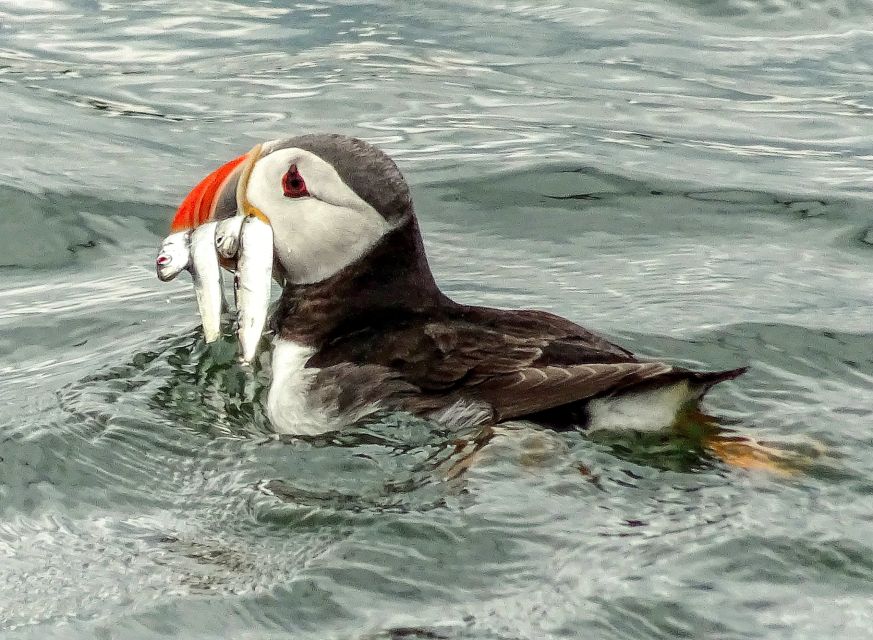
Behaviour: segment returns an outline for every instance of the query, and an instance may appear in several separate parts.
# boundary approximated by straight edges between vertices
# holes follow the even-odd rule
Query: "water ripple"
[[[246,0],[116,3],[91,0],[0,1],[0,75],[7,117],[0,122],[5,151],[0,160],[0,377],[0,557],[0,627],[9,638],[78,637],[512,638],[651,637],[861,637],[869,634],[871,446],[870,200],[871,168],[871,3],[846,0],[728,0],[610,3],[427,0],[407,6],[382,0],[284,5]],[[792,451],[808,463],[791,476],[741,471],[710,455],[689,434],[556,434],[521,423],[493,432],[450,433],[408,417],[384,416],[335,437],[282,439],[271,434],[261,406],[270,366],[266,358],[251,376],[235,365],[231,332],[210,348],[199,337],[190,282],[158,283],[150,266],[174,206],[206,172],[266,138],[333,129],[373,140],[393,155],[413,186],[429,256],[440,285],[464,303],[551,309],[645,354],[703,368],[751,366],[749,374],[713,390],[706,404],[732,433]]]

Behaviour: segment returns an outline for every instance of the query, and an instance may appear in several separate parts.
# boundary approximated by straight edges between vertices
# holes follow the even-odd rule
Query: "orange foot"
[[[764,445],[742,436],[728,436],[713,434],[704,438],[703,444],[707,451],[728,465],[748,470],[765,471],[784,476],[793,476],[799,473],[799,465],[803,462],[796,453],[791,452]]]
[[[679,418],[675,426],[677,431],[687,436],[699,438],[702,446],[707,452],[730,466],[748,470],[765,471],[783,476],[793,476],[799,474],[802,467],[810,461],[810,457],[798,452],[766,445],[745,436],[733,434],[721,427],[715,417],[706,414],[694,407]]]

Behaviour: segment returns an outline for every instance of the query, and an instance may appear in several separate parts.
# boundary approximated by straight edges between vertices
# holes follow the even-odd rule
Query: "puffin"
[[[746,367],[715,371],[697,371],[641,357],[572,321],[546,311],[501,309],[458,303],[441,291],[430,268],[408,185],[394,161],[380,149],[360,139],[338,134],[310,134],[265,142],[207,175],[185,198],[173,218],[170,230],[178,232],[252,211],[272,226],[273,276],[282,289],[268,323],[273,336],[266,414],[277,433],[311,436],[337,430],[378,413],[403,412],[448,425],[492,425],[520,419],[558,430],[613,429],[658,430],[671,427],[685,408],[694,407],[715,384],[741,376]],[[233,271],[233,260],[222,257],[221,265]]]

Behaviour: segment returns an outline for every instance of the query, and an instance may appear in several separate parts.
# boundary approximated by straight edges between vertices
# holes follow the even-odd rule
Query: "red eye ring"
[[[283,177],[282,182],[283,189],[285,197],[296,198],[310,196],[303,178],[299,172],[296,165],[292,165]]]

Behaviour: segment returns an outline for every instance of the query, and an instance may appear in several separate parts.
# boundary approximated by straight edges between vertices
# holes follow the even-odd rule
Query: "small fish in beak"
[[[239,249],[239,241],[242,225],[245,217],[241,215],[236,215],[219,222],[216,230],[215,243],[215,247],[220,257],[230,260],[236,259]]]
[[[236,271],[235,286],[241,361],[249,364],[254,357],[265,326],[269,303],[273,261],[273,233],[268,218],[249,202],[246,192],[253,167],[261,156],[261,145],[257,145],[247,154],[227,163],[201,181],[185,199],[174,217],[171,229],[176,232],[165,239],[156,261],[158,276],[162,281],[170,280],[183,270],[188,270],[192,276],[206,343],[215,342],[220,336],[220,323],[224,302],[221,280],[221,265]],[[235,208],[235,215],[227,216]]]
[[[241,349],[241,362],[248,364],[254,358],[257,347],[264,330],[270,299],[271,280],[273,264],[273,235],[272,226],[253,216],[245,218],[241,228],[239,243],[238,268],[235,281],[238,311],[238,333]]]
[[[191,261],[189,248],[190,238],[190,230],[171,234],[162,243],[161,249],[156,259],[156,270],[159,279],[164,282],[174,279],[180,272],[189,268]]]
[[[220,321],[224,303],[220,271],[215,247],[215,237],[216,223],[206,223],[193,230],[174,233],[166,238],[156,259],[156,268],[159,279],[166,282],[175,278],[181,271],[186,270],[191,273],[205,338],[207,344],[216,341],[220,336]]]
[[[213,222],[208,222],[194,229],[191,233],[190,249],[192,266],[191,271],[198,307],[201,317],[205,341],[209,343],[215,342],[220,336],[220,328],[221,314],[224,304],[220,267],[215,249],[215,235],[217,223]]]
[[[261,154],[262,146],[257,144],[249,154],[239,179],[236,193],[238,217],[242,218],[239,228],[238,259],[235,286],[238,314],[238,334],[241,350],[241,362],[248,365],[254,357],[265,326],[269,303],[273,263],[273,232],[268,218],[247,200],[247,189],[252,170]]]

